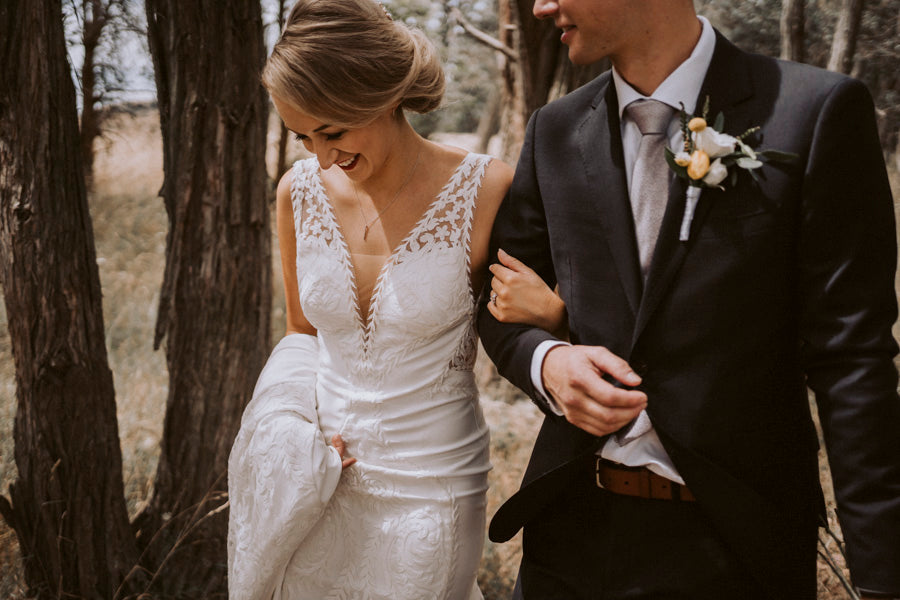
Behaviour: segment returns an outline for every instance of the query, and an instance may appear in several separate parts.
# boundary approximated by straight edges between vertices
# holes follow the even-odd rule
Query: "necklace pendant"
[[[369,225],[365,225],[364,230],[364,234],[363,238],[365,242],[366,241],[369,230]]]

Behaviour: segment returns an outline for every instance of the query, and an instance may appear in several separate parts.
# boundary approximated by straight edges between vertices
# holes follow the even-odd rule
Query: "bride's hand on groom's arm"
[[[564,302],[533,270],[501,249],[498,252],[499,264],[495,263],[488,268],[494,276],[491,283],[491,299],[488,305],[488,310],[499,322],[524,324],[539,327],[561,338],[566,338],[567,315]]]
[[[632,387],[640,384],[641,379],[631,368],[628,363],[605,348],[597,346],[575,346],[561,345],[551,349],[544,359],[541,371],[542,381],[545,389],[553,398],[568,421],[583,430],[597,436],[603,436],[615,432],[634,419],[646,407],[647,397],[643,392],[617,387],[602,377],[608,375],[626,386]]]

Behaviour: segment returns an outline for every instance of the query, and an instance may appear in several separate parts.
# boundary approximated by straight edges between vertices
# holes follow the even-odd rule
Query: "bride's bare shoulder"
[[[499,159],[493,157],[487,167],[481,188],[483,193],[479,196],[486,195],[491,196],[500,193],[501,199],[511,183],[514,171],[511,166]],[[434,142],[430,142],[434,148],[435,154],[440,158],[436,162],[443,167],[440,171],[451,171],[462,162],[470,152],[462,148],[449,144]]]
[[[430,139],[427,143],[433,158],[433,163],[441,167],[435,171],[438,172],[446,170],[451,172],[458,166],[468,153],[465,149],[445,143],[430,141]]]

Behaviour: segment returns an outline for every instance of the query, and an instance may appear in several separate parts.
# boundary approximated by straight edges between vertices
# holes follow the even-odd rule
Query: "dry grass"
[[[156,112],[145,111],[133,116],[123,114],[113,117],[113,127],[97,157],[95,190],[90,199],[104,301],[104,314],[110,366],[115,378],[126,496],[131,514],[149,497],[156,465],[167,391],[167,374],[164,352],[153,352],[152,340],[163,268],[167,222],[163,205],[157,194],[162,183],[161,144]],[[517,488],[540,421],[540,413],[515,389],[497,378],[492,365],[481,355],[477,368],[486,418],[493,431],[491,452],[494,469],[490,474],[489,515]],[[15,408],[14,371],[4,309],[0,303],[0,487],[4,494],[15,477],[12,435]],[[500,546],[487,541],[479,581],[488,600],[509,597],[521,553],[519,536]],[[24,596],[21,562],[14,534],[0,520],[0,598],[16,599]],[[282,334],[284,307],[277,244],[272,243],[276,286],[273,305],[273,340]],[[822,566],[819,597],[826,600],[847,597],[836,578]],[[472,144],[473,136],[442,136],[442,141],[466,147]],[[293,140],[289,146],[292,156],[303,152]],[[893,172],[894,195],[900,187],[900,178]],[[278,139],[274,118],[270,146]],[[823,461],[823,481],[830,487],[827,468]],[[273,172],[274,155],[270,152],[267,160]]]

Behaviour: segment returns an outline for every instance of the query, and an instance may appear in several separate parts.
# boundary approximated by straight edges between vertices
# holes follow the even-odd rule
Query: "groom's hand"
[[[541,374],[545,389],[552,397],[569,422],[587,432],[597,436],[603,436],[615,432],[631,421],[646,407],[647,397],[643,392],[621,388],[604,379],[604,375],[608,375],[625,386],[632,387],[640,384],[641,379],[624,360],[601,346],[558,346],[551,349],[544,358]]]

